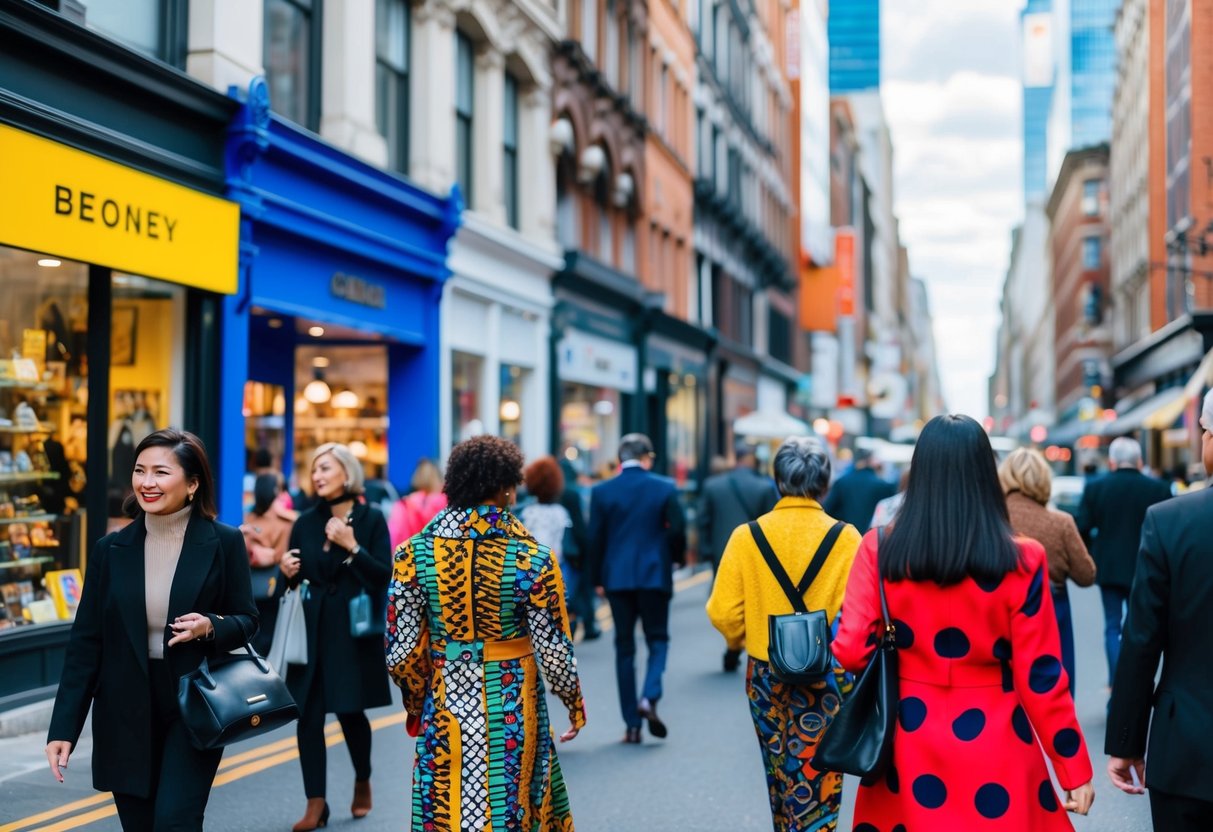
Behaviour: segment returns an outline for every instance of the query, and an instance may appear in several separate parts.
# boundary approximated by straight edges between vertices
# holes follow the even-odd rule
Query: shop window
[[[622,422],[622,396],[617,390],[566,381],[562,383],[562,402],[560,416],[560,443],[564,457],[572,462],[579,473],[597,479],[606,479],[614,473]]]
[[[461,32],[456,32],[456,79],[455,102],[456,137],[456,177],[466,206],[473,207],[473,155],[474,149],[473,128],[474,106],[474,55],[471,40]]]
[[[698,466],[698,451],[701,427],[700,410],[700,391],[702,387],[694,374],[670,372],[668,376],[669,393],[666,402],[666,452],[668,456],[665,469],[681,485],[694,483]]]
[[[188,45],[188,0],[89,0],[85,12],[85,26],[144,54],[183,69]]]
[[[264,63],[271,104],[277,113],[312,130],[318,130],[320,117],[321,33],[320,19],[320,0],[264,0]]]
[[[503,190],[504,204],[507,223],[516,230],[519,226],[518,174],[519,102],[519,85],[517,80],[510,72],[504,75],[503,128]]]
[[[1100,268],[1102,263],[1102,241],[1100,237],[1096,236],[1090,236],[1084,238],[1082,242],[1082,262],[1084,270],[1096,270]]]
[[[452,405],[451,409],[452,427],[452,438],[455,443],[485,433],[484,417],[481,404],[484,375],[484,358],[472,354],[455,351],[452,355],[452,372],[451,387]]]
[[[597,56],[598,22],[598,0],[581,0],[580,4],[581,26],[581,45],[584,52],[591,62],[595,61]]]
[[[1090,179],[1083,182],[1082,210],[1084,215],[1090,217],[1099,215],[1099,198],[1101,186],[1101,181],[1097,179]]]
[[[410,119],[409,104],[409,73],[411,28],[410,7],[407,0],[376,0],[376,119],[378,132],[385,137],[389,155],[389,168],[407,174],[408,168]]]
[[[500,398],[499,405],[500,435],[516,444],[522,445],[524,433],[524,421],[528,415],[525,411],[526,394],[529,384],[530,370],[517,366],[503,363],[500,368]]]

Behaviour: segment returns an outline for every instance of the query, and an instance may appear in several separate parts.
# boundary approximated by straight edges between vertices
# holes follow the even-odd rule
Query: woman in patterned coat
[[[569,632],[562,577],[549,549],[537,543],[509,510],[522,477],[522,454],[511,442],[482,435],[459,444],[451,451],[444,488],[450,505],[398,549],[388,596],[387,664],[393,679],[402,687],[408,714],[421,719],[413,776],[412,828],[436,832],[493,828],[571,832],[574,827],[545,704],[543,677],[568,709],[570,725],[560,742],[572,740],[586,721]]]

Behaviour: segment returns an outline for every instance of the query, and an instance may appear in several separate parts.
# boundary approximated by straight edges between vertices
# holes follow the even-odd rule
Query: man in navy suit
[[[595,586],[609,601],[615,628],[616,670],[621,710],[626,726],[625,743],[641,743],[641,719],[647,720],[651,734],[663,739],[668,733],[655,708],[662,694],[662,678],[668,652],[668,624],[673,562],[682,563],[685,547],[685,520],[672,479],[651,473],[654,457],[652,443],[646,435],[635,433],[622,437],[619,448],[620,474],[592,488],[590,508],[590,567]],[[641,621],[649,654],[643,687],[638,696],[635,663],[635,626]]]

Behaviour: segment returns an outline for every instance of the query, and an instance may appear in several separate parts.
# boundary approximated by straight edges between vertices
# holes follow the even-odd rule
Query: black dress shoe
[[[723,659],[723,671],[729,673],[737,671],[740,665],[741,650],[726,650]]]
[[[655,703],[649,701],[648,699],[642,698],[638,706],[638,712],[641,717],[647,720],[650,733],[656,738],[663,739],[667,737],[668,731],[666,726],[657,715]]]
[[[642,740],[641,733],[641,729],[638,727],[628,727],[626,730],[624,739],[621,741],[625,744],[641,744]]]

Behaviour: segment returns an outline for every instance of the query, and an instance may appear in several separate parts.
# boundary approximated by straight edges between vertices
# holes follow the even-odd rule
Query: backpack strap
[[[798,586],[794,586],[790,578],[775,554],[756,520],[747,524],[764,559],[796,612],[804,613],[808,612],[803,596],[823,566],[845,523],[839,520],[825,535]]]

